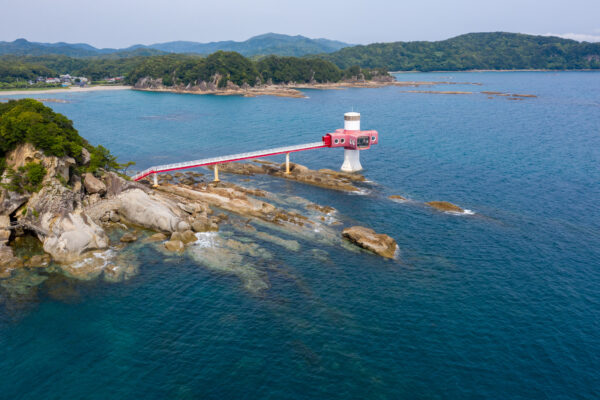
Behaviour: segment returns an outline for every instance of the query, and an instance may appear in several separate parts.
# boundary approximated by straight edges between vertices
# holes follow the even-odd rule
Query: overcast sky
[[[295,1],[273,0],[256,0],[252,1],[222,0],[203,1],[199,0],[52,0],[0,0],[0,40],[9,41],[19,38],[43,42],[84,42],[99,47],[125,47],[135,44],[148,44],[177,40],[184,40],[204,42],[226,40],[244,40],[254,35],[271,32],[295,35],[299,34],[313,38],[322,37],[360,44],[379,42],[419,40],[440,40],[468,32],[503,31],[539,34],[556,34],[581,40],[600,41],[600,0],[387,0],[344,0],[301,0]]]

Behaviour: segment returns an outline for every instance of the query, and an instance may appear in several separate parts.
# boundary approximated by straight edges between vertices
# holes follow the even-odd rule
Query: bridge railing
[[[216,157],[202,159],[179,163],[168,164],[151,167],[132,176],[133,180],[138,181],[154,173],[168,172],[170,171],[216,164],[243,160],[263,157],[300,151],[313,149],[327,147],[322,141],[310,143],[255,151]]]

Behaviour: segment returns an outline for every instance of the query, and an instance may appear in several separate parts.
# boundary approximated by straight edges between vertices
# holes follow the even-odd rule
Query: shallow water
[[[210,268],[214,253],[202,258],[202,243],[193,254],[169,255],[151,245],[134,247],[140,272],[123,282],[77,281],[51,270],[24,271],[0,283],[0,386],[3,398],[344,398],[595,398],[600,390],[600,210],[600,73],[460,73],[400,74],[397,79],[478,82],[483,86],[457,85],[415,89],[426,90],[497,91],[538,95],[518,102],[482,94],[460,95],[405,93],[403,88],[306,91],[309,99],[249,98],[142,93],[130,91],[45,95],[70,101],[49,105],[72,119],[82,135],[95,144],[103,144],[123,160],[136,160],[138,170],[157,164],[313,141],[343,124],[342,113],[353,109],[362,113],[362,128],[379,130],[381,143],[360,155],[367,179],[366,195],[343,194],[270,177],[253,177],[249,185],[335,207],[343,225],[362,224],[395,237],[401,250],[398,260],[384,260],[365,252],[348,250],[335,241],[313,240],[258,226],[260,230],[300,244],[297,252],[247,232],[227,229],[218,237],[261,248],[233,263],[239,275]],[[291,159],[314,168],[340,168],[342,150],[323,150],[293,154]],[[445,215],[423,205],[424,201],[446,200],[473,211],[473,215]],[[252,292],[243,278],[250,276],[269,288]],[[302,203],[286,197],[288,206],[303,211]],[[386,199],[392,193],[410,199],[404,203]],[[224,179],[236,181],[243,178],[222,174]]]

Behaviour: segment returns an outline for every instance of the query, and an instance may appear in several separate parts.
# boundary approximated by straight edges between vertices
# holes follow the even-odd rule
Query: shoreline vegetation
[[[186,87],[182,86],[176,87],[166,87],[162,85],[154,85],[151,87],[132,87],[133,90],[153,92],[205,95],[232,96],[254,97],[259,96],[269,96],[295,98],[307,98],[308,96],[300,90],[302,89],[315,90],[340,90],[350,88],[378,88],[391,86],[400,87],[413,87],[443,85],[465,84],[480,85],[479,83],[455,82],[413,81],[344,81],[346,82],[328,83],[298,83],[261,85],[253,87],[242,87],[231,85],[225,88],[215,88],[211,89],[198,87]]]
[[[289,98],[305,98],[309,97],[301,90],[341,90],[349,88],[379,88],[383,87],[416,88],[443,85],[467,85],[482,86],[476,82],[421,81],[347,81],[335,83],[316,83],[265,85],[243,88],[230,85],[225,88],[203,89],[196,87],[171,87],[157,86],[150,88],[136,88],[135,86],[121,85],[91,86],[82,88],[78,87],[45,89],[41,90],[16,90],[0,91],[0,95],[6,96],[24,94],[81,93],[85,92],[119,90],[132,90],[161,93],[227,96],[239,96],[246,97],[269,96]],[[459,91],[427,90],[401,90],[400,93],[445,94],[481,94],[486,95],[490,98],[497,97],[505,97],[511,100],[522,100],[526,98],[536,98],[536,95],[530,94],[507,93],[492,91]],[[45,103],[67,103],[67,100],[48,98],[35,98],[35,100]],[[12,99],[0,97],[0,102]]]

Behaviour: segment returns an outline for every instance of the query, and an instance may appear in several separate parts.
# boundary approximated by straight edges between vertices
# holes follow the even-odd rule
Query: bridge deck
[[[319,148],[328,147],[323,141],[304,144],[255,151],[202,159],[179,163],[168,164],[151,167],[131,177],[134,181],[138,181],[152,174],[211,165],[216,164],[264,157]]]

